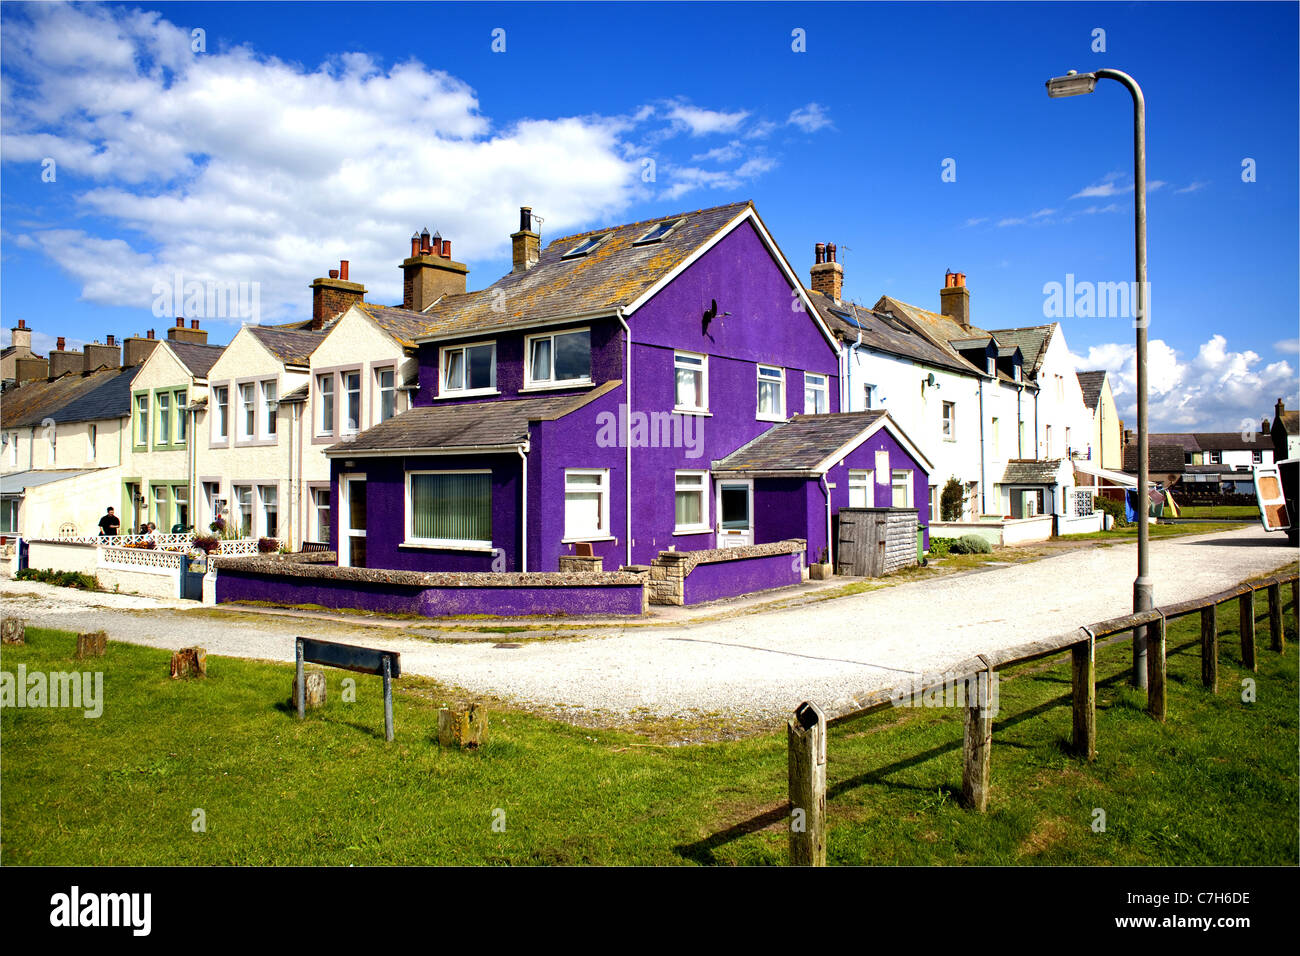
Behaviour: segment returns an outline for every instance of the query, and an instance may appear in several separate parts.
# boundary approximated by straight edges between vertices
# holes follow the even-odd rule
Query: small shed
[[[918,555],[917,535],[919,511],[915,508],[881,508],[849,507],[838,511],[838,534],[836,556],[836,573],[854,576],[880,577],[906,566],[916,564]]]

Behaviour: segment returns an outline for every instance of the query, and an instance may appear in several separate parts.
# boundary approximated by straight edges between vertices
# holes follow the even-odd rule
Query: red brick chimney
[[[836,260],[836,246],[832,243],[817,243],[815,247],[815,262],[810,271],[811,285],[813,290],[826,296],[837,304],[841,302],[843,278],[843,268]]]
[[[200,329],[198,319],[191,320],[189,329],[185,327],[185,321],[183,317],[177,317],[175,326],[168,329],[167,336],[168,340],[201,345],[207,344],[208,332]]]
[[[468,266],[450,259],[451,241],[444,241],[439,234],[430,235],[427,228],[412,237],[412,255],[400,264],[404,275],[403,296],[403,308],[416,311],[422,311],[445,294],[465,294]]]
[[[964,329],[970,329],[970,294],[965,284],[965,274],[947,271],[945,275],[945,282],[944,287],[941,291],[941,313],[955,320]]]
[[[366,290],[363,285],[349,281],[348,276],[349,260],[341,260],[339,268],[329,270],[328,278],[317,278],[312,282],[313,302],[311,329],[323,329],[325,323],[351,307],[355,303],[364,301]]]

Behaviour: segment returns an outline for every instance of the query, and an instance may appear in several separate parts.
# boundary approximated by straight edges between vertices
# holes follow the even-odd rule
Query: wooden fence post
[[[797,708],[787,726],[788,756],[788,788],[791,811],[789,851],[789,864],[797,866],[826,866],[826,722],[822,711],[811,702],[804,702]]]
[[[1148,631],[1148,701],[1147,710],[1149,715],[1158,722],[1165,722],[1167,709],[1166,672],[1166,620],[1162,612],[1160,619],[1152,623]]]
[[[1250,590],[1239,598],[1239,626],[1243,666],[1253,672],[1257,671],[1255,640],[1254,591]]]
[[[1216,619],[1217,605],[1210,604],[1201,611],[1201,668],[1203,685],[1213,693],[1217,691],[1218,656],[1217,623]]]
[[[987,809],[990,774],[990,756],[992,740],[994,712],[990,704],[989,685],[996,678],[990,665],[986,670],[979,672],[977,679],[980,684],[974,700],[968,700],[965,714],[963,775],[962,790],[964,803],[969,807],[982,813]],[[981,655],[977,655],[987,665],[989,661]]]
[[[1291,581],[1291,594],[1293,626],[1300,632],[1300,579]]]
[[[385,655],[382,662],[383,678],[385,738],[387,742],[392,742],[394,738],[393,711],[391,665],[391,660],[389,656]]]
[[[1072,691],[1073,731],[1072,741],[1075,752],[1091,762],[1095,757],[1095,639],[1090,631],[1087,640],[1071,646],[1072,664]],[[1148,656],[1152,651],[1148,645]]]
[[[303,645],[301,637],[295,640],[296,654],[295,687],[297,715],[299,719],[305,719],[305,690]]]
[[[1268,586],[1269,621],[1271,642],[1271,649],[1281,653],[1285,648],[1282,623],[1281,608],[1281,590],[1280,583],[1274,582]]]

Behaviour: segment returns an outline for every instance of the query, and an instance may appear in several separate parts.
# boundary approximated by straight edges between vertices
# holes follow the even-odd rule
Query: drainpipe
[[[983,378],[978,379],[979,397],[980,443],[980,502],[981,514],[987,513],[986,504],[985,457],[985,439],[983,393]]]
[[[1038,405],[1039,393],[1037,390],[1034,394],[1034,406],[1035,428],[1035,458],[1037,461],[1037,438],[1039,430],[1039,422]]]
[[[832,572],[834,567],[833,560],[831,534],[832,523],[831,498],[825,474],[824,472],[820,477],[820,481],[826,500],[826,529],[827,533],[826,542],[826,547],[827,561],[832,563]]]
[[[626,519],[625,542],[625,566],[629,566],[633,563],[632,556],[632,470],[630,434],[632,385],[630,356],[632,344],[630,334],[630,328],[623,315],[623,310],[620,306],[616,311],[615,316],[624,330],[625,358],[624,394],[627,407],[627,417],[629,434],[624,436],[625,446],[625,507]]]
[[[521,444],[516,448],[521,460],[522,491],[521,496],[521,530],[520,571],[527,572],[528,525],[527,520],[528,464],[527,459],[528,445]]]
[[[298,433],[297,443],[298,451],[298,469],[299,481],[301,484],[304,471],[304,455],[306,420],[303,413],[308,407],[308,402],[310,398],[310,385],[308,400],[301,403],[295,403],[295,422]],[[303,536],[305,541],[305,528],[307,524],[305,514],[303,515],[302,524],[304,529]],[[337,549],[338,541],[332,541],[333,546]]]

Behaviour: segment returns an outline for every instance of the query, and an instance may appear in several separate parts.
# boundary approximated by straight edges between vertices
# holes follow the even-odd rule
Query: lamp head
[[[1064,76],[1052,78],[1046,84],[1049,97],[1057,98],[1079,95],[1093,92],[1096,86],[1097,78],[1094,73],[1081,73],[1071,70]]]

